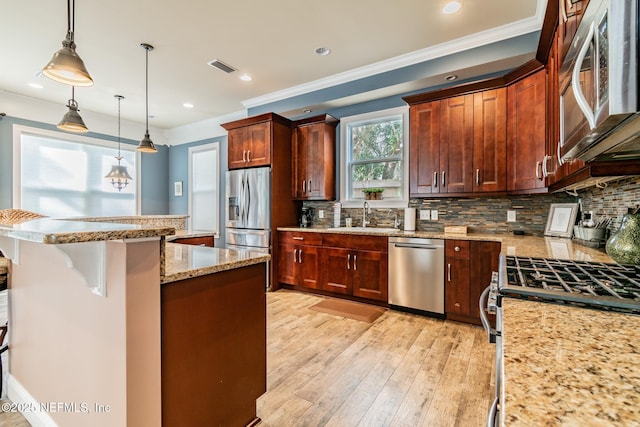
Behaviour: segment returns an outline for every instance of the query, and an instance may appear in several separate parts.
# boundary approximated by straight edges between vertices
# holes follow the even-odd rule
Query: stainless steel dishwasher
[[[445,255],[445,247],[444,240],[434,239],[389,237],[389,303],[391,307],[407,311],[423,312],[432,316],[444,318],[444,297],[445,277],[444,273]]]

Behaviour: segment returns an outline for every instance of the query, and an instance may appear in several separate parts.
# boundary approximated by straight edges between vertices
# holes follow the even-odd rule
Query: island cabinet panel
[[[470,193],[473,189],[472,173],[474,128],[473,121],[473,95],[466,95],[448,99],[441,101],[440,148],[440,184],[441,192],[454,193]]]
[[[161,340],[162,424],[166,426],[212,426],[217,425],[244,426],[256,421],[256,399],[266,391],[266,297],[265,293],[266,263],[250,266],[165,284],[161,289]]]
[[[293,161],[292,192],[293,198],[297,200],[335,200],[335,128],[338,121],[329,115],[323,115],[293,123],[294,128],[292,145]]]
[[[506,156],[507,120],[506,115],[507,93],[506,88],[493,89],[474,94],[473,156],[473,192],[506,192]]]
[[[447,319],[480,325],[479,297],[483,290],[489,285],[493,271],[498,271],[500,248],[500,242],[489,242],[458,240],[447,240],[445,244],[446,261],[445,278],[445,311]]]
[[[507,182],[509,191],[521,191],[542,190],[546,188],[543,166],[545,160],[547,135],[546,120],[546,81],[545,70],[541,70],[521,80],[514,83],[508,87],[507,103],[508,107],[507,148],[508,165],[507,170]]]
[[[214,236],[204,236],[202,237],[192,237],[178,238],[171,241],[171,243],[185,244],[192,245],[201,246],[214,247]]]
[[[439,156],[440,144],[440,101],[435,101],[410,106],[410,148],[409,163],[410,185],[410,194],[415,197],[440,192],[439,180],[440,170]]]

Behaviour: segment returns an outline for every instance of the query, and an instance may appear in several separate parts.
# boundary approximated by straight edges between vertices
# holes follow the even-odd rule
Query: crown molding
[[[546,5],[546,0],[538,0],[534,16],[448,42],[405,54],[369,65],[303,84],[242,101],[242,105],[248,109],[331,87],[386,72],[468,50],[540,30],[543,22]]]

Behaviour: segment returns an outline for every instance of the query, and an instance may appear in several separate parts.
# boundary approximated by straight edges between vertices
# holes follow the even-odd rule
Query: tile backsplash
[[[416,229],[420,231],[443,231],[445,226],[467,226],[470,232],[489,233],[494,232],[509,233],[515,230],[524,230],[527,234],[542,235],[544,231],[550,204],[555,203],[577,203],[577,198],[564,193],[554,194],[513,196],[509,197],[418,199],[410,200],[409,206],[418,209],[438,210],[438,221],[426,221],[416,220]],[[373,208],[369,218],[372,226],[393,227],[396,214],[403,229],[404,215],[404,209]],[[333,202],[305,202],[303,206],[315,208],[313,225],[320,227],[333,227]],[[354,226],[362,226],[362,208],[348,209],[343,208],[341,216],[341,226],[345,225],[345,217],[352,217]],[[516,210],[516,222],[507,222],[507,210]],[[318,209],[325,210],[325,219],[318,219]]]
[[[438,221],[426,221],[416,220],[416,229],[420,231],[442,231],[444,226],[465,225],[469,228],[469,232],[489,233],[494,232],[509,233],[515,230],[522,230],[531,235],[543,235],[551,203],[580,203],[584,212],[593,211],[596,220],[603,217],[613,217],[613,221],[610,230],[616,230],[628,208],[640,205],[640,177],[633,177],[608,183],[604,188],[593,187],[579,191],[577,197],[564,192],[549,194],[538,194],[517,196],[461,198],[415,199],[410,200],[409,206],[419,209],[438,210]],[[395,216],[399,219],[401,229],[404,225],[404,209],[395,209],[382,208],[373,210],[369,217],[372,226],[393,227]],[[305,202],[303,206],[315,208],[313,226],[322,227],[333,227],[333,202]],[[353,217],[353,226],[362,226],[362,208],[348,209],[342,208],[341,226],[345,226],[345,217]],[[507,210],[516,210],[516,222],[507,222]],[[325,218],[320,219],[317,214],[320,209],[324,210]]]

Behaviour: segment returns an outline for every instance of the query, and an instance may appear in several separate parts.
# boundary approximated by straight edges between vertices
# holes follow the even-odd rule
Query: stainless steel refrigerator
[[[271,192],[271,167],[262,167],[261,168],[241,169],[228,171],[226,177],[226,208],[227,212],[226,233],[226,247],[230,249],[242,249],[270,253],[270,240],[271,214],[270,210]]]

